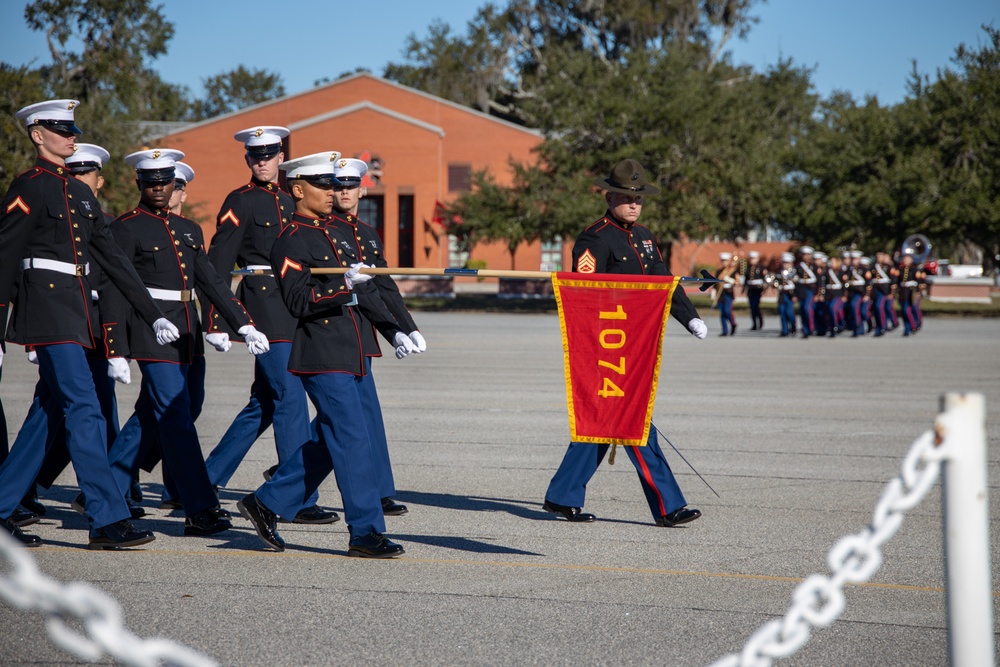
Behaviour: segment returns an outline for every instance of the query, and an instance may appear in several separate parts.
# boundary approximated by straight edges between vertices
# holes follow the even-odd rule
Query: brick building
[[[347,157],[360,157],[368,162],[374,175],[358,216],[377,227],[384,241],[390,265],[409,267],[461,266],[467,258],[460,255],[436,222],[437,202],[449,202],[470,186],[471,172],[487,167],[499,183],[510,183],[509,159],[533,164],[532,149],[542,141],[540,133],[405,86],[362,72],[307,91],[197,123],[150,142],[186,152],[185,161],[197,171],[189,192],[186,213],[203,224],[208,239],[214,231],[216,215],[226,195],[249,178],[241,147],[232,137],[237,131],[256,125],[282,125],[292,130],[285,144],[285,159],[326,150],[337,150]],[[517,269],[559,269],[568,253],[562,244],[551,249],[535,243],[516,252]],[[473,249],[471,259],[485,261],[489,268],[510,268],[510,257],[502,244],[479,244]]]

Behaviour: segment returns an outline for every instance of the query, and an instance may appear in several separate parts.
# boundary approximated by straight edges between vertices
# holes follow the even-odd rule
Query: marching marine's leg
[[[369,434],[374,462],[379,494],[384,515],[400,515],[408,513],[408,507],[392,500],[396,493],[384,422],[374,379],[371,373],[372,361],[370,356],[367,360],[368,375],[362,377],[359,385],[366,428]]]
[[[609,445],[575,442],[571,442],[565,452],[564,457],[550,483],[545,495],[544,510],[560,514],[574,522],[593,522],[596,517],[592,514],[579,512],[584,505],[587,485],[606,455]]]
[[[681,490],[659,445],[655,427],[651,426],[646,447],[625,447],[626,452],[636,469],[646,499],[657,526],[672,526],[693,521],[702,515],[699,510],[686,508],[687,503]]]

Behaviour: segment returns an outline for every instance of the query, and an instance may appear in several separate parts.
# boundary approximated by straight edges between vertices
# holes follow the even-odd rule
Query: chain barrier
[[[5,532],[0,531],[0,563],[6,563],[6,571],[0,573],[0,596],[13,606],[25,610],[36,610],[46,614],[46,628],[53,643],[80,658],[92,662],[98,661],[106,654],[131,667],[218,667],[218,662],[171,640],[158,638],[140,639],[123,626],[122,610],[118,602],[91,584],[76,582],[62,584],[42,574],[32,557]],[[69,625],[67,621],[77,621],[85,631],[85,635]]]
[[[947,445],[936,446],[934,432],[928,431],[917,438],[903,461],[901,474],[887,483],[874,511],[872,524],[858,533],[844,537],[828,552],[827,563],[833,575],[812,574],[795,589],[791,607],[782,619],[768,622],[749,638],[741,653],[728,655],[713,663],[710,667],[771,667],[775,659],[790,656],[807,643],[811,636],[812,627],[826,628],[842,614],[846,605],[844,590],[845,584],[869,581],[882,564],[881,545],[896,534],[903,521],[905,512],[920,503],[940,475],[941,461],[948,456]]]

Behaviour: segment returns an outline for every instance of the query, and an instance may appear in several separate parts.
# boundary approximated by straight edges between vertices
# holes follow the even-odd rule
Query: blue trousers
[[[862,309],[862,295],[857,292],[851,292],[849,299],[849,312],[850,316],[848,326],[852,329],[855,336],[864,335],[865,331],[865,321]]]
[[[727,293],[723,293],[720,297],[718,302],[722,331],[722,335],[728,335],[730,325],[735,326],[735,321],[732,314],[733,297]]]
[[[92,352],[87,352],[87,360],[91,371],[100,408],[106,423],[106,447],[109,451],[120,430],[115,389],[115,381],[108,376],[108,363],[106,358]],[[71,461],[66,442],[65,425],[61,422],[50,429],[47,421],[36,430],[35,442],[39,445],[48,447],[45,459],[36,481],[38,485],[48,489]],[[32,408],[39,399],[39,395],[36,390]]]
[[[85,497],[85,509],[91,528],[100,528],[130,517],[130,511],[124,500],[123,486],[117,484],[110,465],[106,445],[106,424],[101,411],[93,379],[84,348],[75,344],[42,345],[36,349],[39,361],[38,408],[31,410],[5,462],[0,468],[0,517],[9,517],[33,484],[42,466],[47,446],[38,446],[31,425],[47,423],[50,430],[65,419],[66,442],[76,473],[79,486]]]
[[[877,289],[874,289],[874,316],[876,324],[876,335],[880,335],[884,334],[886,329],[885,306],[886,295]]]
[[[637,471],[641,486],[654,519],[659,518],[685,506],[687,503],[660,448],[655,428],[651,426],[646,447],[625,446],[625,450]],[[571,442],[558,469],[552,479],[545,495],[546,500],[562,505],[583,508],[587,485],[605,456],[610,445]]]
[[[345,518],[352,537],[386,532],[375,474],[375,465],[368,433],[363,415],[361,377],[343,373],[320,373],[302,376],[302,384],[317,411],[316,425],[323,448],[308,445],[300,446],[292,459],[280,461],[275,475],[255,492],[264,505],[283,518],[292,519],[332,469],[343,501]]]
[[[279,463],[291,456],[308,441],[314,438],[310,427],[306,394],[300,379],[287,370],[292,343],[274,342],[267,353],[255,357],[254,381],[252,385],[249,401],[236,417],[206,461],[209,476],[215,486],[226,486],[255,441],[272,425]],[[318,493],[312,496],[306,507],[317,503]]]
[[[217,505],[218,500],[208,476],[192,414],[192,397],[189,387],[190,365],[165,362],[138,361],[143,377],[142,391],[146,397],[137,401],[137,410],[124,426],[109,455],[119,488],[128,489],[141,462],[143,433],[155,435],[159,442],[165,470],[171,475],[186,515],[190,516]]]
[[[794,304],[791,297],[784,293],[778,295],[778,310],[781,323],[781,329],[782,335],[788,335],[794,330],[795,324],[795,313]]]
[[[763,318],[760,306],[762,295],[761,289],[751,287],[747,292],[748,301],[753,327],[763,328]]]
[[[804,288],[800,300],[800,317],[803,334],[811,336],[815,331],[814,291],[808,288]]]
[[[375,471],[380,498],[389,498],[394,496],[396,492],[382,413],[372,372],[372,360],[369,356],[367,360],[368,374],[361,378],[360,386],[362,405],[366,427],[369,435],[375,467]]]

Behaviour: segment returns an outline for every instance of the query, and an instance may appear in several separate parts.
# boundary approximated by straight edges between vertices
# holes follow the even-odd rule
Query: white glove
[[[108,358],[108,376],[118,382],[124,384],[130,384],[131,379],[129,363],[127,359],[120,357]]]
[[[409,334],[409,339],[411,340],[415,347],[414,353],[421,353],[426,351],[427,347],[426,342],[424,338],[419,331],[414,331]]]
[[[1,348],[0,351],[0,367],[2,367],[2,362],[4,354],[3,350]]]
[[[708,331],[707,327],[703,320],[696,318],[690,320],[687,328],[694,336],[700,339],[705,339]]]
[[[353,289],[354,284],[362,283],[371,280],[374,276],[367,274],[361,274],[359,269],[366,268],[374,268],[362,263],[352,264],[350,269],[344,274],[344,279],[348,289]]]
[[[237,331],[243,336],[249,353],[256,356],[266,353],[269,349],[269,342],[266,336],[260,332],[252,325],[246,325]]]
[[[409,337],[405,334],[398,331],[394,338],[395,354],[397,359],[401,359],[410,354],[416,351],[416,347]]]
[[[179,340],[179,331],[175,325],[165,318],[158,318],[153,325],[153,331],[155,331],[157,343],[162,345]]]
[[[214,332],[206,335],[206,341],[215,348],[218,352],[227,352],[231,349],[232,345],[227,332]]]
[[[37,365],[39,364],[37,353],[34,349],[27,352],[27,358],[28,362]]]

